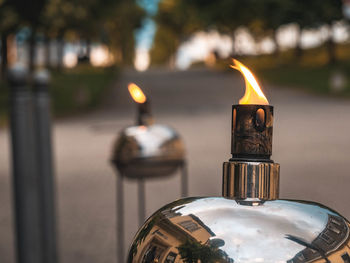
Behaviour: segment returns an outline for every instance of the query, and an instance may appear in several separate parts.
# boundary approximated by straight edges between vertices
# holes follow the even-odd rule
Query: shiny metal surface
[[[138,232],[131,246],[127,263],[179,263],[190,262],[212,263],[216,262],[239,263],[266,262],[270,263],[329,262],[350,262],[349,222],[337,213],[319,204],[310,202],[286,200],[262,201],[258,199],[247,199],[239,201],[218,197],[206,197],[202,198],[190,198],[179,200],[165,206],[148,219],[144,225]]]
[[[271,200],[278,199],[279,193],[279,175],[280,167],[278,163],[255,162],[224,162],[223,167],[223,196],[229,198],[243,199],[250,198],[258,198],[262,200]]]
[[[184,144],[182,140],[175,130],[166,125],[155,124],[144,126],[144,125],[128,127],[122,131],[113,149],[112,160],[116,165],[118,169],[124,176],[133,178],[144,177],[143,178],[164,176],[168,175],[176,171],[176,169],[183,165],[185,156]]]

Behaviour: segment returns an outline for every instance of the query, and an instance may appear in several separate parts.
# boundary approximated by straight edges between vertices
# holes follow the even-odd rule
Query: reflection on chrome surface
[[[139,126],[132,126],[127,128],[122,131],[113,149],[112,160],[117,166],[124,176],[131,177],[156,177],[170,174],[176,170],[184,162],[185,154],[184,145],[182,140],[175,130],[166,125],[154,124],[155,125]]]
[[[151,263],[155,262],[164,263],[229,263],[238,262],[243,263],[260,262],[279,263],[286,262],[290,263],[313,262],[350,262],[349,223],[340,215],[319,204],[310,202],[285,200],[263,201],[255,199],[248,199],[239,202],[235,200],[218,197],[205,197],[201,198],[189,198],[176,201],[162,208],[149,218],[137,234],[131,246],[128,258],[128,263]]]

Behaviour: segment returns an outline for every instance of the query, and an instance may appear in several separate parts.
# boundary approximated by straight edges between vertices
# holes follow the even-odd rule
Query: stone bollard
[[[35,131],[37,146],[37,157],[39,181],[40,214],[42,231],[43,253],[44,263],[57,263],[56,235],[55,202],[55,187],[53,167],[52,142],[51,129],[51,115],[49,90],[50,75],[47,70],[41,70],[34,73],[34,95],[33,99],[35,120],[34,121]]]
[[[8,73],[8,81],[10,89],[10,123],[12,146],[12,165],[15,211],[15,220],[17,253],[17,263],[43,263],[42,251],[42,247],[39,194],[38,175],[36,153],[35,145],[36,146],[33,122],[33,113],[32,96],[28,86],[28,72],[23,66],[17,66],[10,69]]]

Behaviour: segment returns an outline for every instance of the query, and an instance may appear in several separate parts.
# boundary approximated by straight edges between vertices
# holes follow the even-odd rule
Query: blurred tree
[[[10,33],[21,27],[29,26],[31,30],[31,35],[29,41],[30,50],[29,54],[29,65],[31,72],[34,67],[34,63],[36,39],[37,32],[41,32],[44,36],[46,51],[46,65],[50,67],[50,52],[49,48],[51,39],[56,38],[57,44],[58,69],[62,67],[64,44],[64,38],[69,36],[71,40],[78,40],[86,44],[86,57],[88,60],[90,53],[90,45],[92,41],[102,41],[109,45],[110,49],[119,55],[119,61],[124,64],[132,64],[134,55],[134,31],[141,26],[145,13],[135,0],[130,1],[126,0],[106,0],[102,2],[97,0],[37,0],[28,2],[24,0],[0,0],[0,19],[2,63],[2,72],[6,69],[7,59],[7,38]]]
[[[17,28],[19,24],[19,20],[18,17],[13,8],[9,3],[9,2],[4,0],[0,0],[0,21],[1,43],[1,70],[0,79],[4,79],[5,75],[8,65],[8,43],[9,37]]]
[[[105,5],[101,5],[98,1],[94,0],[83,1],[81,0],[51,0],[46,7],[46,10],[42,18],[42,28],[47,40],[47,45],[49,45],[48,39],[56,38],[57,46],[57,56],[58,60],[57,65],[57,69],[61,68],[63,63],[64,43],[64,38],[68,35],[72,37],[73,39],[84,40],[88,43],[97,38],[99,30],[100,22]],[[89,47],[87,50],[86,59],[89,60]],[[106,0],[106,5],[110,4],[111,1]]]
[[[332,31],[333,23],[342,19],[342,0],[325,0],[323,1],[311,0],[304,1],[300,0],[247,0],[243,1],[233,0],[222,0],[218,1],[204,0],[193,0],[189,1],[181,0],[164,0],[159,3],[159,11],[156,17],[158,29],[156,34],[154,46],[151,53],[153,61],[159,63],[166,61],[175,53],[181,41],[195,30],[202,30],[215,29],[222,33],[231,35],[233,42],[235,37],[235,30],[241,26],[247,27],[257,41],[267,37],[271,37],[275,43],[277,54],[279,49],[277,38],[277,32],[279,27],[286,24],[295,23],[298,27],[295,55],[300,58],[302,54],[301,41],[301,34],[304,29],[313,28],[318,28],[321,26],[327,25],[329,29],[329,37],[326,44],[329,56],[329,61],[332,62],[336,60],[334,39]],[[234,55],[234,49],[231,55]]]
[[[332,29],[333,23],[343,18],[342,11],[342,0],[325,0],[321,2],[316,0],[310,0],[306,1],[292,1],[286,14],[286,23],[297,23],[299,30],[296,48],[296,56],[300,58],[302,54],[301,41],[301,34],[303,29],[310,28],[317,28],[323,25],[327,25],[329,28],[329,35],[327,43],[328,48],[329,60],[330,64],[336,60],[335,51],[335,46],[333,38]]]
[[[335,48],[332,32],[332,26],[334,22],[342,19],[342,0],[326,0],[322,1],[312,0],[303,1],[299,0],[247,0],[243,1],[227,0],[214,1],[206,0],[192,0],[199,12],[199,17],[206,28],[213,26],[222,33],[233,34],[232,38],[234,43],[234,31],[240,26],[246,26],[251,32],[254,37],[258,41],[267,36],[272,38],[276,47],[276,53],[279,50],[277,38],[277,31],[280,26],[290,23],[296,23],[299,28],[298,38],[296,48],[296,54],[299,58],[302,54],[301,43],[301,33],[303,29],[310,28],[316,28],[326,24],[329,28],[329,37],[327,44],[330,62],[335,61]]]
[[[288,13],[292,6],[292,0],[265,0],[261,1],[257,0],[249,0],[251,8],[251,18],[246,19],[248,28],[256,40],[259,41],[266,37],[271,37],[275,45],[275,54],[278,55],[279,51],[279,46],[277,38],[277,31],[280,26],[289,22],[286,18]]]
[[[328,53],[328,61],[330,64],[336,62],[336,53],[335,49],[336,47],[333,34],[333,27],[334,23],[344,18],[343,15],[343,4],[342,0],[323,0],[321,5],[319,1],[314,5],[317,13],[317,17],[316,15],[318,25],[326,24],[328,28],[328,38],[326,42],[327,49]]]
[[[31,30],[31,34],[29,40],[29,69],[32,73],[34,69],[34,62],[36,46],[36,35],[40,20],[41,15],[47,1],[48,0],[34,0],[30,1],[22,0],[9,0],[9,4],[13,6],[16,11],[21,19],[24,25],[28,25]]]
[[[135,38],[134,34],[135,30],[141,27],[143,18],[145,17],[145,12],[137,3],[137,1],[124,1],[119,2],[114,8],[109,8],[105,13],[107,19],[104,20],[103,25],[103,31],[105,34],[104,38],[106,43],[108,44],[114,55],[117,58],[118,62],[124,65],[131,65],[134,59],[135,43]]]
[[[219,31],[220,33],[229,35],[231,37],[233,45],[232,47],[231,56],[235,55],[235,49],[234,45],[235,41],[235,30],[239,27],[248,24],[254,17],[254,10],[251,4],[251,0],[240,1],[238,0],[223,0],[219,1],[201,0],[192,0],[191,3],[193,7],[197,10],[199,23],[204,30],[215,29]]]
[[[154,44],[151,50],[151,55],[152,63],[158,64],[162,64],[173,61],[176,52],[181,42],[186,38],[190,36],[190,34],[201,28],[198,18],[198,12],[194,6],[185,0],[164,0],[159,3],[158,12],[155,17],[157,24],[157,32],[156,32]]]
[[[195,263],[199,262],[204,263],[226,263],[231,261],[227,254],[225,252],[214,245],[210,244],[204,244],[195,240],[187,239],[177,248],[182,260],[187,263]]]
[[[314,4],[314,0],[310,0],[308,1],[292,1],[292,5],[290,7],[287,11],[286,18],[286,23],[293,23],[297,24],[298,28],[297,29],[297,34],[295,50],[295,54],[296,58],[300,58],[302,55],[301,38],[303,29],[308,28],[314,27],[316,18],[315,19]]]
[[[63,48],[63,38],[68,35],[72,38],[86,44],[86,52],[81,54],[85,61],[89,61],[90,53],[90,45],[92,41],[101,41],[106,42],[112,50],[118,50],[120,54],[120,61],[126,64],[130,64],[133,60],[134,52],[134,30],[141,25],[141,20],[144,14],[141,8],[137,5],[136,0],[131,1],[121,0],[106,0],[102,2],[97,0],[51,0],[42,20],[48,22],[45,30],[49,37],[56,37],[59,44],[58,52],[59,62],[58,64],[60,68],[62,64]]]
[[[151,52],[152,62],[159,64],[169,60],[175,54],[177,49],[181,42],[192,33],[199,30],[208,30],[215,29],[221,33],[229,35],[234,43],[235,37],[235,30],[242,25],[247,25],[254,17],[254,10],[252,7],[252,0],[238,1],[240,0],[222,0],[218,1],[204,0],[194,0],[190,1],[178,0],[164,0],[159,3],[159,10],[156,19],[158,29],[156,33],[154,45]],[[234,55],[235,52],[233,44],[231,55]]]
[[[154,44],[151,50],[151,58],[152,64],[159,65],[161,65],[167,63],[173,63],[173,57],[176,53],[176,49],[179,45],[178,40],[171,31],[167,30],[167,28],[163,26],[158,26],[154,41]]]
[[[63,39],[64,33],[68,30],[71,19],[74,15],[74,8],[73,4],[68,1],[64,0],[50,0],[46,7],[41,20],[42,29],[44,36],[45,40],[46,58],[46,66],[51,68],[51,64],[50,57],[51,59],[50,51],[49,47],[51,39],[56,38],[57,42],[57,62],[56,67],[59,71],[61,69],[63,62]]]

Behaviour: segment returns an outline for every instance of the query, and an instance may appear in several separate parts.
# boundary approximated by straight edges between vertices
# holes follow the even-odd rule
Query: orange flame
[[[129,83],[128,88],[130,94],[135,102],[140,103],[145,103],[146,101],[146,97],[140,88],[134,83]]]
[[[267,99],[263,93],[257,81],[251,71],[240,62],[237,60],[233,59],[233,61],[234,65],[230,65],[230,67],[237,70],[241,72],[245,79],[246,88],[244,96],[239,100],[239,104],[251,104],[264,105],[268,105],[269,103]]]

